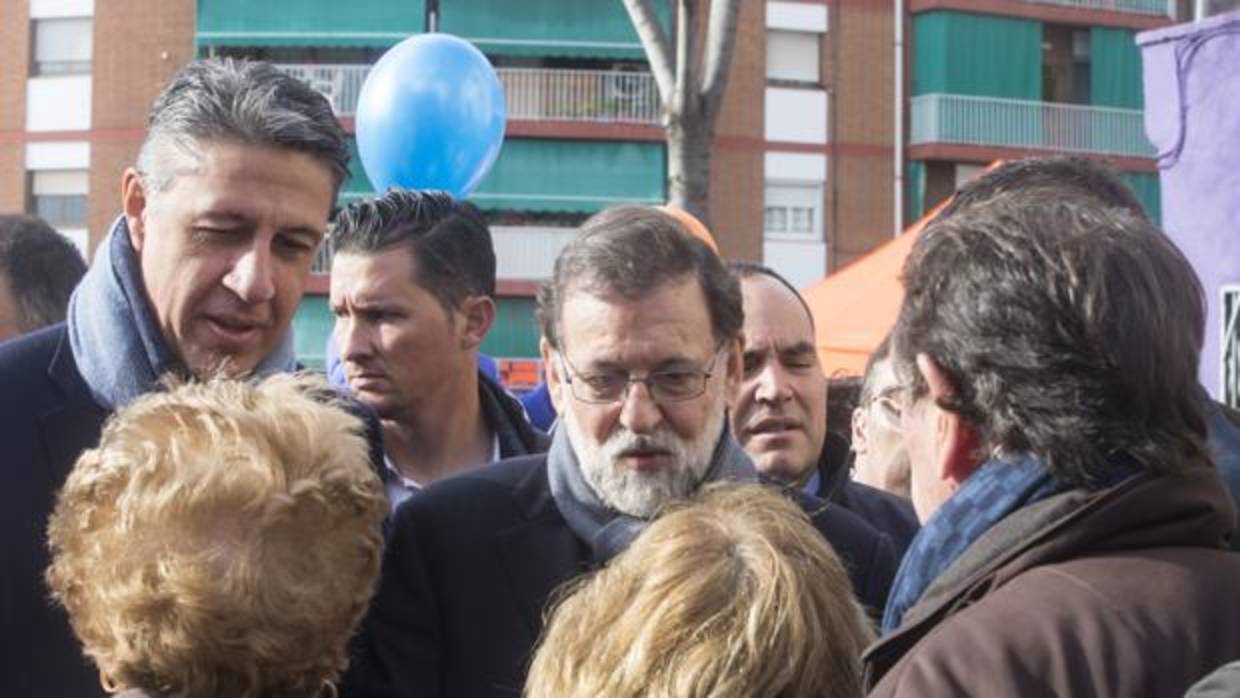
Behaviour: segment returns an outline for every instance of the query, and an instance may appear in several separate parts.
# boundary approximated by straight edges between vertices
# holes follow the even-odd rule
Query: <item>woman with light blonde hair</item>
[[[840,698],[861,696],[860,655],[874,634],[855,597],[845,568],[799,507],[771,488],[760,485],[722,484],[704,488],[699,495],[666,511],[625,551],[604,569],[571,585],[552,615],[537,652],[525,688],[526,698]]]
[[[334,680],[346,665],[345,645],[370,598],[379,567],[382,519],[387,510],[382,487],[371,467],[361,421],[335,405],[325,381],[307,376],[279,375],[256,384],[221,380],[176,386],[144,396],[116,414],[105,427],[98,447],[82,454],[60,495],[48,528],[53,561],[46,575],[55,599],[67,609],[73,629],[97,667],[106,691],[163,698],[306,698],[335,695]]]

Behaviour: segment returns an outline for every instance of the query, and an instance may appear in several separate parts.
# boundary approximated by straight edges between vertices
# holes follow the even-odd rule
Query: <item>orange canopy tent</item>
[[[862,374],[869,355],[888,333],[897,317],[903,294],[899,274],[916,238],[926,224],[947,202],[943,202],[908,228],[900,235],[802,291],[814,319],[816,336],[815,341],[824,372],[829,376]]]
[[[847,375],[862,375],[869,356],[895,324],[904,293],[899,278],[905,260],[922,229],[952,200],[948,197],[898,236],[802,291],[815,322],[815,343],[824,371],[828,376]],[[977,175],[984,174],[1003,164],[1002,160],[992,162]]]

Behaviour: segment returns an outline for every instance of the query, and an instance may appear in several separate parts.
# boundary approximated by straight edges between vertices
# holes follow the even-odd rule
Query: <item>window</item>
[[[766,73],[768,81],[783,83],[810,84],[817,85],[821,84],[820,64],[822,34],[814,32],[775,30],[769,30],[767,34],[766,55]]]
[[[60,18],[38,19],[33,21],[33,75],[41,76],[90,73],[92,49],[92,18]]]
[[[58,229],[81,229],[87,227],[87,204],[88,180],[86,171],[68,170],[44,170],[32,172],[32,213],[47,221],[50,225]]]
[[[1222,288],[1222,326],[1220,359],[1222,384],[1220,393],[1222,402],[1230,407],[1240,409],[1240,285],[1230,285]]]
[[[764,230],[766,238],[783,239],[822,240],[822,228],[823,192],[820,184],[810,184],[768,183],[765,189]]]

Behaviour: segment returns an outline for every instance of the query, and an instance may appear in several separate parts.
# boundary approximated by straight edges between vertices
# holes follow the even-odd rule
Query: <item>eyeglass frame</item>
[[[634,377],[631,373],[625,372],[623,387],[615,398],[604,400],[584,399],[573,387],[574,379],[579,379],[583,381],[604,376],[604,373],[585,374],[580,371],[568,360],[565,351],[556,348],[556,355],[561,364],[570,393],[574,399],[587,404],[602,405],[622,404],[627,399],[634,383],[643,383],[651,400],[658,404],[672,404],[691,401],[705,394],[709,381],[716,373],[716,367],[719,357],[725,353],[726,341],[717,346],[711,357],[704,365],[691,371],[678,369],[669,371],[653,371],[642,377]],[[671,373],[691,373],[701,378],[701,388],[692,395],[673,398],[660,397],[656,395],[656,383],[652,382],[656,376]]]
[[[910,387],[902,383],[897,383],[888,386],[876,393],[869,395],[863,402],[863,406],[867,411],[876,403],[882,408],[883,420],[888,427],[900,432],[904,410],[908,407],[897,397]]]

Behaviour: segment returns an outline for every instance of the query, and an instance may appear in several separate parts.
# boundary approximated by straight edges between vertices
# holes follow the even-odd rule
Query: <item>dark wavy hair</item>
[[[955,392],[940,405],[961,415],[981,436],[981,447],[989,452],[1032,453],[1064,484],[1088,485],[1099,479],[1101,465],[1116,453],[1127,453],[1148,470],[1165,471],[1196,461],[1209,461],[1197,369],[1204,328],[1204,296],[1200,282],[1180,250],[1145,218],[1086,197],[1031,198],[1014,191],[934,220],[916,243],[904,267],[905,298],[894,333],[894,356],[899,373],[919,397],[928,389],[914,366],[914,356],[926,353],[946,371]]]

